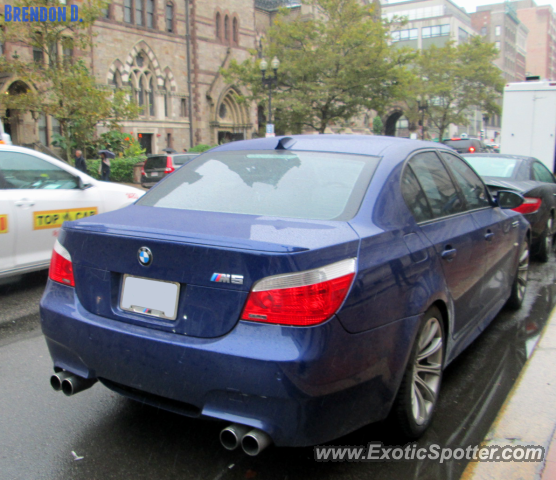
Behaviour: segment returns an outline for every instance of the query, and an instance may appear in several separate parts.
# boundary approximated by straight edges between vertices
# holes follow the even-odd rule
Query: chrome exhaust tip
[[[68,396],[71,396],[89,388],[93,386],[97,382],[96,378],[91,379],[87,379],[74,375],[70,375],[63,379],[61,386],[63,393]]]
[[[243,451],[248,455],[252,456],[256,456],[272,443],[270,436],[261,430],[257,429],[253,429],[243,436],[241,443]]]
[[[234,450],[239,446],[244,435],[250,431],[250,427],[243,425],[237,424],[233,424],[223,429],[220,433],[220,441],[222,445],[228,450]]]
[[[63,380],[71,376],[72,374],[68,372],[64,371],[61,371],[54,374],[50,377],[50,384],[52,388],[56,391],[61,391],[62,389],[62,384]]]

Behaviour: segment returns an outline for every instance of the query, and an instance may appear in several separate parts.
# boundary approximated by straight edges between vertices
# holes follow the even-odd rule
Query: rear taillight
[[[351,286],[355,273],[355,259],[349,259],[320,268],[291,274],[279,275],[265,278],[255,283],[249,295],[241,316],[241,320],[296,326],[307,326],[319,324],[329,319],[340,307],[344,301]]]
[[[468,149],[470,153],[474,153],[476,151],[475,147],[471,146],[470,145],[469,149]]]
[[[49,273],[49,278],[54,281],[69,286],[75,286],[73,271],[72,260],[68,251],[56,240],[53,251],[51,261]]]
[[[542,199],[540,198],[529,197],[525,197],[525,201],[518,207],[511,209],[522,214],[529,214],[537,212],[540,208],[542,203]]]
[[[175,170],[173,166],[172,157],[168,156],[167,157],[167,162],[165,170],[165,173],[171,173]]]
[[[141,174],[142,176],[146,176],[146,173],[144,169],[144,165],[142,168],[141,166]]]

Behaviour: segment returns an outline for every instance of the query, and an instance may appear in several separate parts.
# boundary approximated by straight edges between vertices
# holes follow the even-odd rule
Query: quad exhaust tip
[[[51,376],[50,381],[52,388],[56,391],[63,391],[64,395],[70,396],[87,389],[93,386],[97,382],[97,378],[88,379],[72,374],[66,371],[60,371]]]
[[[240,444],[245,454],[252,456],[256,456],[272,443],[270,436],[261,430],[238,424],[233,424],[223,429],[220,433],[220,440],[222,445],[228,450],[235,450]]]

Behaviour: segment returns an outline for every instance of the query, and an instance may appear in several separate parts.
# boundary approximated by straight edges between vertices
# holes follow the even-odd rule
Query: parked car
[[[172,154],[149,155],[141,171],[141,185],[146,188],[150,188],[163,178],[177,169],[187,162],[198,156],[198,154],[194,153],[190,154],[188,153]]]
[[[556,211],[556,181],[554,175],[536,158],[521,156],[501,154],[476,154],[463,156],[467,161],[484,180],[491,192],[495,193],[499,190],[510,190],[519,193],[525,197],[525,202],[514,210],[521,212],[530,223],[532,228],[532,250],[540,261],[547,262],[553,248],[556,231],[555,219]]]
[[[21,147],[2,145],[0,149],[0,278],[48,268],[52,253],[52,249],[63,222],[94,215],[126,206],[138,199],[144,192],[138,189],[123,185],[98,181],[65,163],[44,154]]]
[[[64,224],[55,247],[48,283],[41,304],[41,324],[54,364],[51,385],[69,396],[93,385],[97,380],[121,395],[184,415],[209,417],[231,423],[221,431],[221,443],[230,450],[240,445],[252,456],[272,442],[281,447],[320,444],[389,416],[405,438],[418,438],[430,425],[440,389],[443,369],[478,336],[506,303],[515,308],[522,304],[527,282],[530,224],[512,208],[523,203],[520,194],[500,191],[493,198],[482,181],[461,157],[442,144],[376,136],[309,135],[257,139],[223,144],[189,162],[127,209]]]
[[[443,139],[442,143],[454,149],[459,153],[478,153],[487,151],[483,143],[480,139],[470,138],[461,138],[457,137],[459,138]]]

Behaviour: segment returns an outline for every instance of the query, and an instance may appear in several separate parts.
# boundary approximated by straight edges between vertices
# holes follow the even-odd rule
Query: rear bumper
[[[336,318],[320,326],[309,328],[296,328],[241,322],[227,335],[214,339],[194,338],[133,325],[91,314],[81,306],[72,288],[49,281],[41,303],[41,324],[55,366],[88,378],[99,378],[108,386],[121,393],[186,415],[203,416],[249,425],[266,431],[278,446],[305,446],[325,442],[348,433],[366,424],[383,419],[387,415],[400,383],[420,317],[406,318],[367,332],[352,334],[347,333]]]

